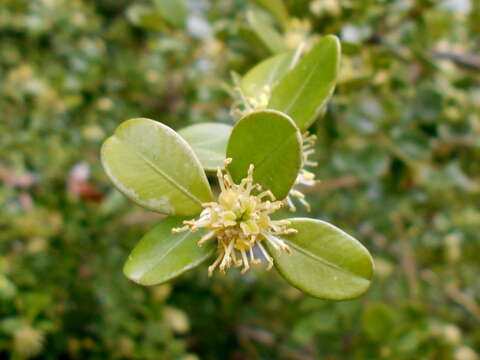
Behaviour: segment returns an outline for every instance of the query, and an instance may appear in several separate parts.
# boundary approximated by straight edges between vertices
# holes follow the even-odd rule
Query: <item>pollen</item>
[[[260,258],[255,256],[255,248],[267,262],[267,271],[273,266],[273,260],[265,249],[264,245],[267,241],[275,250],[291,252],[290,248],[280,236],[282,235],[296,233],[295,229],[289,228],[290,222],[286,220],[270,220],[270,215],[278,210],[285,204],[281,201],[277,201],[271,191],[264,191],[260,185],[253,183],[253,177],[254,165],[249,166],[247,177],[241,180],[240,184],[235,184],[228,170],[218,169],[217,175],[221,191],[216,202],[202,203],[203,210],[198,219],[184,221],[184,226],[171,231],[176,232],[189,231],[194,232],[200,229],[208,230],[206,234],[199,240],[198,245],[201,246],[209,241],[217,241],[217,259],[208,267],[208,273],[210,277],[217,268],[223,275],[229,267],[241,267],[242,274],[248,271],[251,264],[257,264],[261,262]],[[227,159],[225,168],[232,160]]]

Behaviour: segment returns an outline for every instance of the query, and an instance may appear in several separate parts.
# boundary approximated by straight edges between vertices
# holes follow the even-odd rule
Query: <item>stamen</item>
[[[290,197],[290,195],[288,195],[286,199],[289,207],[290,211],[295,212],[296,210],[296,208],[292,201]]]
[[[292,198],[297,198],[300,203],[305,207],[307,211],[310,211],[311,207],[305,199],[305,195],[297,189],[296,185],[310,186],[314,186],[317,182],[315,179],[315,174],[306,170],[304,167],[307,166],[316,166],[319,164],[315,161],[310,161],[309,156],[314,154],[315,152],[314,146],[317,138],[315,135],[309,135],[307,131],[302,135],[303,143],[302,147],[303,149],[303,167],[300,171],[297,177],[294,187],[290,190],[289,194],[286,199],[289,207],[290,211],[296,211],[296,207],[293,203]]]
[[[311,207],[309,203],[305,200],[303,198],[299,198],[299,200],[309,213],[311,211]]]
[[[176,228],[172,228],[172,230],[170,230],[174,233],[177,233],[189,230],[191,228],[187,225],[184,225],[186,226]]]
[[[258,245],[263,255],[269,264],[267,267],[267,271],[271,269],[273,265],[273,260],[268,254],[260,242]]]
[[[218,167],[217,172],[217,176],[219,183],[219,187],[220,185],[221,192],[225,191],[225,185],[223,179],[223,175],[221,170],[220,167]]]
[[[205,242],[206,242],[211,239],[216,235],[216,231],[210,231],[210,232],[203,236],[197,243],[200,248]]]
[[[220,253],[218,257],[216,259],[214,263],[208,267],[208,275],[210,278],[213,274],[213,272],[222,259],[222,253]]]
[[[249,249],[250,261],[252,264],[257,264],[261,263],[261,260],[260,259],[256,259],[254,256],[253,249],[253,247],[252,247]]]
[[[271,200],[274,201],[276,200],[275,195],[274,197],[273,193],[269,190],[263,192],[258,195],[258,198],[261,199],[265,197],[270,197]]]
[[[277,237],[270,234],[264,234],[264,235],[269,242],[277,249],[286,250],[284,251],[289,250],[291,249],[288,246],[282,239],[278,238]]]
[[[221,273],[225,274],[225,268],[231,267],[230,266],[232,260],[231,257],[231,253],[233,249],[234,243],[234,241],[231,241],[226,248],[225,253],[223,257],[223,259],[219,266]]]
[[[292,196],[296,197],[300,199],[304,199],[305,195],[299,191],[297,190],[291,190],[290,192]]]
[[[242,270],[241,269],[241,274],[244,274],[249,269],[249,265],[248,260],[246,254],[244,250],[241,250],[241,254],[243,262],[243,266],[244,266]]]
[[[262,260],[254,256],[253,247],[257,245],[268,263],[267,270],[273,266],[273,260],[262,245],[261,241],[268,241],[277,251],[289,251],[290,249],[282,239],[276,236],[294,233],[296,229],[288,228],[291,223],[287,220],[271,220],[270,215],[279,209],[285,204],[281,201],[276,201],[272,192],[268,190],[262,191],[262,186],[253,183],[254,166],[250,165],[246,177],[236,185],[227,170],[218,169],[217,174],[221,191],[218,202],[202,203],[203,210],[198,219],[184,221],[184,226],[171,230],[175,232],[186,231],[194,232],[200,229],[208,230],[198,241],[199,247],[212,239],[217,238],[217,251],[218,255],[214,262],[208,269],[209,277],[217,267],[223,275],[229,267],[242,267],[241,274],[250,270],[251,264],[259,264]],[[251,193],[254,188],[261,193],[257,196]],[[225,162],[225,169],[232,160],[228,158]]]
[[[242,261],[241,259],[237,259],[237,255],[235,251],[231,251],[233,252],[231,253],[234,266],[237,267],[241,267],[242,265]]]

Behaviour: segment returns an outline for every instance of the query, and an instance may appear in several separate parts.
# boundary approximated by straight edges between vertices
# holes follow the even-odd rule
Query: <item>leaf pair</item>
[[[356,240],[336,227],[320,220],[301,218],[290,219],[292,227],[298,230],[297,234],[285,236],[284,240],[293,251],[289,255],[269,247],[268,251],[275,261],[276,268],[289,283],[308,294],[320,298],[334,300],[343,300],[357,297],[368,289],[372,275],[373,263],[368,251]],[[146,234],[132,252],[125,265],[124,272],[131,279],[143,285],[153,285],[169,281],[199,265],[213,255],[215,248],[213,241],[200,248],[196,245],[204,232],[172,234],[171,229],[181,225],[184,218],[170,217],[161,222]]]
[[[242,79],[240,85],[242,90],[247,97],[259,98],[266,89],[272,89],[267,108],[280,111],[290,116],[302,131],[306,130],[325,109],[326,105],[334,90],[339,71],[341,49],[339,39],[332,35],[328,35],[318,41],[308,53],[292,68],[294,56],[293,52],[285,52],[274,56],[260,63],[250,70]]]
[[[210,124],[196,125],[180,131],[192,145],[170,128],[158,122],[143,118],[129,120],[120,125],[112,136],[106,140],[102,148],[102,162],[107,174],[118,189],[134,202],[147,209],[168,215],[183,216],[193,216],[201,212],[201,204],[214,200],[204,170],[212,170],[216,167],[222,167],[226,155],[234,160],[229,169],[235,181],[239,181],[246,175],[249,164],[255,164],[254,181],[271,190],[279,200],[285,198],[294,182],[301,164],[301,137],[296,126],[288,117],[276,111],[256,111],[241,119],[232,130],[228,125]]]

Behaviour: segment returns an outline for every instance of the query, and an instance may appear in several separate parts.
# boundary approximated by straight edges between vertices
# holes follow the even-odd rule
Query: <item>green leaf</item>
[[[320,113],[325,109],[328,101],[334,90],[339,70],[341,51],[340,43],[337,37],[329,35],[318,41],[315,45],[299,62],[291,71],[286,74],[278,85],[273,89],[268,108],[275,109],[287,113],[296,123],[301,130],[307,129],[315,120]]]
[[[331,300],[343,300],[355,298],[364,293],[370,285],[373,274],[373,261],[367,249],[358,241],[341,230],[330,224],[320,220],[304,218],[289,219],[292,223],[291,227],[297,229],[298,233],[282,237],[292,250],[291,254],[277,251],[267,242],[268,250],[275,262],[276,267],[280,273],[288,282],[302,291],[314,297]]]
[[[255,98],[259,98],[261,94],[265,93],[265,89],[267,86],[271,90],[283,77],[288,71],[291,63],[294,56],[294,52],[286,52],[271,57],[259,63],[245,74],[241,80],[240,86],[245,96]]]
[[[188,232],[172,233],[172,228],[182,226],[182,223],[185,218],[173,217],[168,217],[155,226],[146,234],[143,237],[130,254],[124,266],[124,274],[133,281],[143,285],[155,285],[171,280],[196,267],[209,258],[215,252],[215,242],[210,242],[201,247],[197,246],[197,242],[205,232],[200,230],[194,233]]]
[[[246,176],[250,163],[255,166],[253,178],[255,182],[272,191],[277,199],[284,199],[287,195],[295,181],[302,162],[302,145],[301,134],[291,119],[286,115],[274,110],[258,110],[240,119],[233,129],[227,148],[227,157],[234,159],[228,167],[233,179],[237,183]]]
[[[201,123],[184,128],[178,131],[178,132],[190,145],[200,161],[204,169],[210,171],[215,171],[218,167],[223,168],[226,154],[227,143],[232,130],[232,126],[218,123]]]
[[[247,18],[250,25],[255,33],[265,46],[273,53],[278,53],[283,52],[288,50],[285,42],[283,38],[273,26],[271,22],[268,18],[268,15],[261,11],[252,10],[247,13]]]
[[[255,2],[264,8],[268,10],[271,14],[275,16],[277,20],[281,23],[283,27],[287,27],[286,26],[289,20],[289,16],[288,11],[283,1],[284,0],[254,0]]]
[[[107,174],[117,188],[135,203],[150,210],[170,215],[193,216],[201,211],[201,203],[211,201],[212,195],[206,176],[199,161],[190,147],[177,133],[165,125],[149,119],[139,118],[125,121],[116,130],[114,134],[104,142],[101,152],[102,163]]]
[[[162,15],[165,20],[171,25],[180,28],[184,27],[185,25],[188,14],[187,6],[184,0],[156,0],[155,3],[156,7]]]

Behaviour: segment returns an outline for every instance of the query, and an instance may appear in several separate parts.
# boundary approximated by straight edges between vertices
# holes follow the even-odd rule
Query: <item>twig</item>
[[[420,298],[420,287],[417,274],[417,269],[416,264],[414,260],[413,250],[410,243],[406,237],[405,238],[405,233],[403,220],[399,214],[394,214],[393,219],[396,225],[396,229],[401,243],[402,252],[401,253],[401,264],[404,271],[406,275],[409,287],[409,291],[412,298],[416,301]]]
[[[480,71],[480,59],[474,57],[474,56],[467,54],[458,54],[445,52],[434,50],[431,53],[435,58],[448,60],[460,67],[467,68],[465,69]]]
[[[456,285],[448,284],[444,286],[443,285],[443,289],[446,295],[452,300],[463,307],[468,312],[472,315],[477,319],[480,319],[480,309],[479,305],[475,301],[475,300],[460,291]],[[442,288],[442,283],[437,274],[430,270],[424,270],[422,273],[422,278],[437,287]]]

